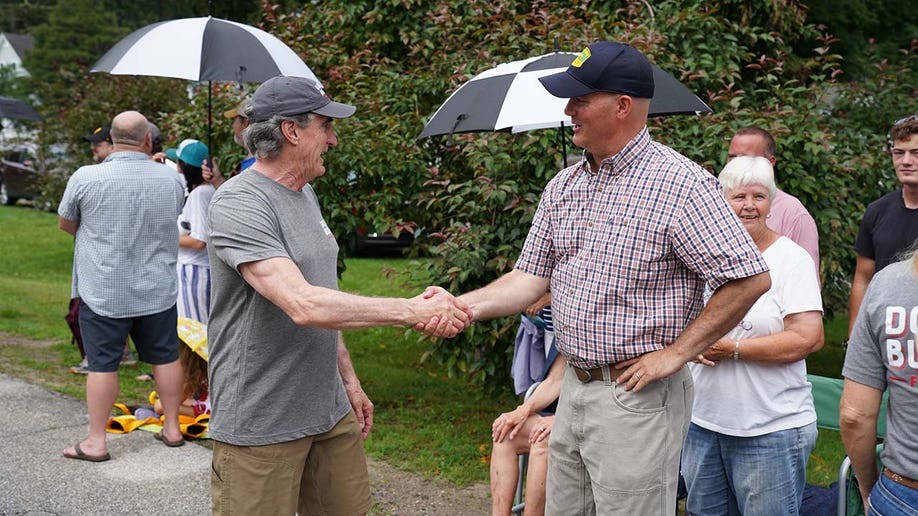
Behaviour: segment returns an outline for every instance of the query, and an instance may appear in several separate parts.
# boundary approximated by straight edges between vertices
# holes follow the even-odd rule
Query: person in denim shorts
[[[171,169],[150,159],[152,141],[148,120],[135,110],[116,115],[112,122],[111,136],[115,151],[101,163],[80,168],[70,177],[58,210],[60,228],[75,236],[73,297],[81,298],[79,321],[88,363],[87,402],[89,413],[89,437],[64,451],[65,457],[96,462],[107,460],[106,425],[119,390],[118,370],[129,335],[134,341],[140,359],[153,365],[156,386],[165,409],[164,429],[156,437],[172,447],[184,443],[178,424],[178,406],[181,401],[183,374],[178,358],[178,341],[175,303],[177,292],[176,258],[178,249],[178,231],[175,221],[182,208],[183,188],[177,175]]]

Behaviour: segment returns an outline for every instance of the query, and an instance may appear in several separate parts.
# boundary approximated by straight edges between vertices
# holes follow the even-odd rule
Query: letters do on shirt
[[[918,333],[918,306],[908,309],[901,306],[887,306],[886,311],[885,323],[886,343],[886,353],[888,362],[891,368],[898,369],[904,368],[906,365],[912,369],[918,369],[918,349],[916,349],[916,333]]]

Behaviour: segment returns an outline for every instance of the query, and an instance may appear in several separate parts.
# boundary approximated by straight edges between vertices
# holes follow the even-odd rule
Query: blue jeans
[[[894,482],[881,473],[879,480],[874,486],[869,495],[867,514],[881,516],[907,516],[918,514],[918,491]]]
[[[799,428],[780,431],[753,437],[734,437],[707,430],[694,424],[690,425],[682,455],[682,470],[688,490],[686,506],[688,514],[701,516],[724,515],[767,516],[798,515],[805,485],[806,464],[817,437],[816,422]]]

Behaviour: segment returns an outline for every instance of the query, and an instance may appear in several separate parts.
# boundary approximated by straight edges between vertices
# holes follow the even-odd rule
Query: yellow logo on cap
[[[578,68],[591,57],[591,53],[588,47],[584,49],[574,60],[570,66]]]

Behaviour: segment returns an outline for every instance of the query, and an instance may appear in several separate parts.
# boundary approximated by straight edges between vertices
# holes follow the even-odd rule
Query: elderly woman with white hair
[[[719,176],[726,199],[749,233],[770,268],[771,288],[759,298],[740,323],[690,364],[695,384],[695,397],[691,423],[683,451],[682,468],[688,490],[687,513],[697,515],[799,515],[805,482],[806,464],[817,437],[816,414],[804,359],[823,346],[822,304],[819,285],[812,259],[804,249],[765,226],[776,189],[771,162],[763,157],[736,157],[728,163]]]

